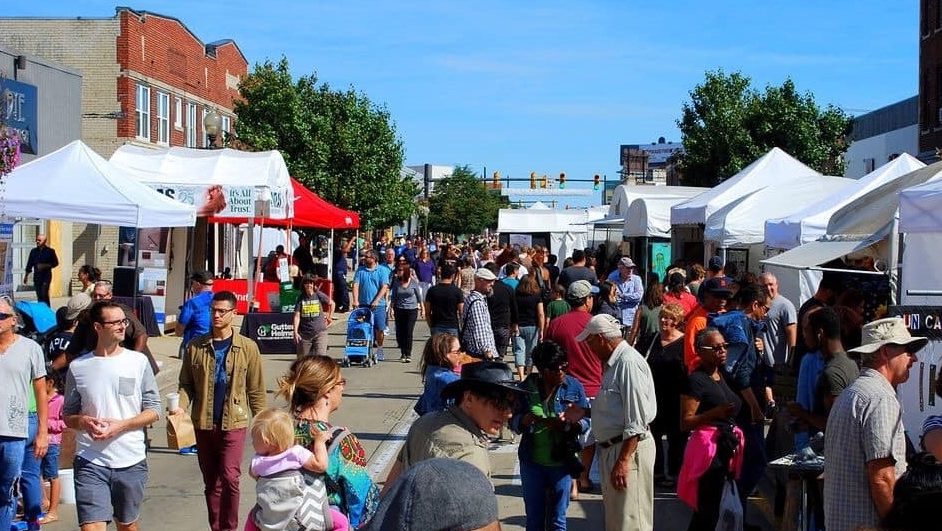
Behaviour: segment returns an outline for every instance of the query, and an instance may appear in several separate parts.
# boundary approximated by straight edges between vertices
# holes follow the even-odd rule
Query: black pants
[[[727,476],[727,469],[715,459],[708,471],[701,476],[698,483],[698,509],[694,512],[687,531],[714,531],[719,517],[719,507],[723,492],[724,482]]]
[[[34,285],[35,291],[37,295],[37,301],[45,303],[51,307],[49,295],[49,291],[50,287],[51,279],[36,279],[34,276]]]
[[[397,309],[394,310],[395,314],[395,331],[397,344],[400,350],[401,356],[405,358],[411,358],[414,333],[414,329],[417,319],[418,309]]]
[[[495,340],[495,345],[497,349],[497,353],[500,358],[504,357],[511,342],[510,331],[509,327],[494,327],[493,331]]]
[[[673,416],[668,415],[668,421],[663,423],[665,425],[672,425],[673,429],[668,429],[664,426],[656,422],[651,425],[651,431],[656,443],[656,455],[654,469],[656,475],[660,475],[664,469],[664,459],[667,459],[667,474],[675,479],[678,477],[684,454],[687,439],[689,434],[680,430],[680,420],[676,418],[676,422],[670,422],[674,420]],[[666,436],[668,445],[666,453],[661,442],[662,436]]]
[[[335,311],[342,312],[350,311],[350,304],[348,286],[345,275],[335,273],[333,276],[333,297],[335,305]]]

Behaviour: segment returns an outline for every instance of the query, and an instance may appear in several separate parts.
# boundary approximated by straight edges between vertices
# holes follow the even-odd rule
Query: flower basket
[[[20,163],[20,140],[18,135],[5,127],[0,130],[0,178],[11,172]]]

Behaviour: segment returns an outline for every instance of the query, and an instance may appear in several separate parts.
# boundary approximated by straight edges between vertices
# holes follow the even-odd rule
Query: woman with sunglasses
[[[546,341],[539,344],[532,352],[533,361],[539,372],[528,375],[523,386],[529,393],[526,400],[520,400],[511,421],[511,428],[522,436],[518,452],[526,515],[526,530],[531,531],[547,529],[566,530],[566,514],[568,509],[573,478],[578,478],[582,470],[578,454],[581,449],[577,437],[588,428],[587,418],[572,422],[559,417],[571,404],[588,410],[589,404],[584,388],[578,380],[566,374],[568,367],[566,352],[557,343]]]
[[[289,412],[295,420],[295,443],[309,449],[313,448],[316,430],[328,431],[328,467],[324,476],[330,505],[338,508],[349,520],[352,528],[361,528],[370,519],[378,506],[379,490],[372,480],[366,466],[367,462],[366,453],[356,436],[346,428],[330,425],[330,415],[341,406],[343,391],[347,383],[341,374],[340,365],[333,359],[327,356],[310,355],[302,357],[293,362],[286,375],[280,379],[277,395],[285,398],[289,405]]]
[[[689,375],[686,388],[681,395],[681,423],[682,429],[691,431],[686,448],[678,482],[678,497],[695,510],[687,531],[715,529],[725,481],[738,474],[742,464],[743,433],[736,425],[734,420],[741,406],[741,399],[726,383],[722,369],[726,361],[728,346],[718,328],[707,327],[696,334],[695,347],[700,360],[696,369]]]

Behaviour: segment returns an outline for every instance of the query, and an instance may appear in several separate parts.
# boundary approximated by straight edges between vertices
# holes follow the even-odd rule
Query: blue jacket
[[[436,366],[428,366],[425,371],[424,390],[414,407],[415,412],[420,416],[430,412],[439,411],[444,410],[447,404],[441,397],[441,393],[445,386],[454,381],[458,380],[461,377],[451,369],[446,367]]]

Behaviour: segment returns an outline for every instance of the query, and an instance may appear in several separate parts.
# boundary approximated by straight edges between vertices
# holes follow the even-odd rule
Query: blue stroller
[[[341,364],[344,368],[355,364],[365,367],[369,367],[377,363],[373,347],[374,336],[372,318],[372,310],[368,307],[362,307],[352,310],[348,316],[347,333],[344,351],[344,357]]]

